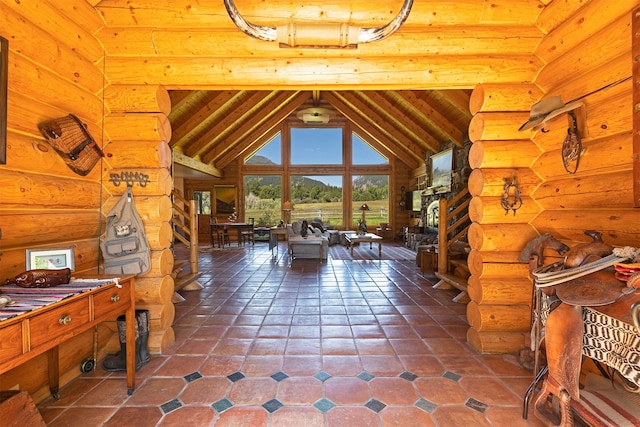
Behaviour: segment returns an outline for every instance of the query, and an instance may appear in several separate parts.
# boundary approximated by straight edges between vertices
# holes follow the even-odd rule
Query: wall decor
[[[236,186],[215,186],[214,190],[215,198],[215,208],[214,215],[226,215],[235,213],[236,203]]]
[[[26,270],[39,269],[59,269],[68,268],[72,271],[74,271],[74,248],[61,248],[59,249],[26,249]]]
[[[454,161],[453,154],[453,147],[430,156],[429,161],[430,170],[429,171],[429,184],[427,193],[430,192],[434,194],[450,192],[452,187],[452,173]]]
[[[8,40],[0,37],[0,164],[6,164],[6,150],[7,128],[7,120],[8,78]]]

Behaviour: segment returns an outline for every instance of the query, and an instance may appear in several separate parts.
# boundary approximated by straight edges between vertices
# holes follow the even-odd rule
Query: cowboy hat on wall
[[[529,120],[520,127],[518,131],[522,131],[530,129],[537,130],[543,127],[547,122],[561,114],[578,108],[584,104],[581,102],[575,102],[564,105],[560,96],[554,96],[542,100],[535,104],[531,108]]]

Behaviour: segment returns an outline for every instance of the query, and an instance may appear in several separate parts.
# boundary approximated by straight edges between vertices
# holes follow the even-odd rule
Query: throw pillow
[[[298,221],[296,221],[291,224],[293,233],[297,235],[300,235],[301,233],[301,223]]]

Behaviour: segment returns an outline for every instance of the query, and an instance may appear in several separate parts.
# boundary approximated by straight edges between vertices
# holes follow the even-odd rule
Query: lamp
[[[290,223],[290,218],[291,212],[293,209],[292,203],[288,200],[283,203],[283,207],[282,208],[285,225]]]
[[[308,108],[301,110],[297,113],[297,117],[301,120],[306,124],[325,124],[329,122],[331,117],[331,110],[324,108],[318,108],[314,107],[312,108]]]
[[[362,211],[362,217],[361,222],[359,228],[361,233],[364,234],[367,232],[366,222],[366,218],[365,216],[366,211],[370,210],[369,206],[365,203],[364,203],[357,209]]]

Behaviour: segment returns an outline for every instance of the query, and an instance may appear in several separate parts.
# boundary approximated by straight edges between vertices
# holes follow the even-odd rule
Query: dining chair
[[[249,243],[250,241],[253,246],[255,244],[255,240],[254,229],[255,219],[252,217],[248,219],[247,224],[247,230],[242,231],[241,234],[241,241],[244,246],[245,242]]]
[[[211,244],[213,248],[216,240],[219,248],[223,248],[226,244],[230,245],[230,241],[227,229],[224,226],[219,224],[216,217],[212,216],[210,223],[211,237]]]

